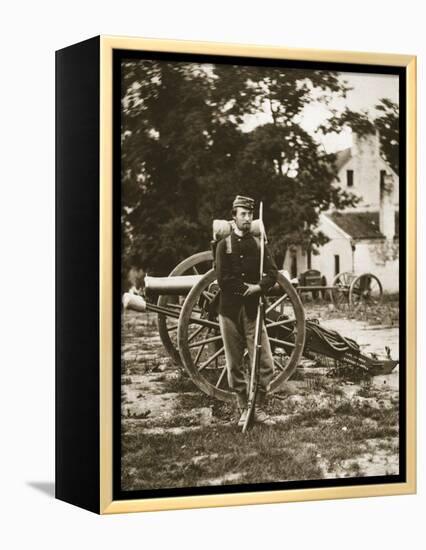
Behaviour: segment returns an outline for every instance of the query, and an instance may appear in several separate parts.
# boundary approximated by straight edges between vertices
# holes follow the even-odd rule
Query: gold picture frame
[[[416,275],[416,56],[410,55],[299,49],[277,47],[136,38],[102,36],[96,39],[99,57],[99,217],[98,221],[99,247],[99,338],[98,342],[99,360],[99,460],[98,511],[102,514],[270,503],[407,494],[416,491]],[[406,211],[406,359],[405,409],[406,458],[405,481],[397,483],[371,484],[263,491],[223,493],[114,500],[113,495],[113,304],[113,220],[114,206],[113,183],[113,57],[116,50],[189,54],[282,60],[360,65],[376,65],[403,68],[406,76]],[[57,497],[70,502],[79,503],[65,491]],[[58,429],[65,430],[65,426],[59,425]]]

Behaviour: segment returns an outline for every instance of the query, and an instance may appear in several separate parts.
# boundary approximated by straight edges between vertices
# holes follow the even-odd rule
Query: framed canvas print
[[[416,61],[414,56],[107,37],[97,37],[56,52],[57,163],[56,282],[56,497],[98,513],[108,513],[412,493],[415,489],[415,264]]]

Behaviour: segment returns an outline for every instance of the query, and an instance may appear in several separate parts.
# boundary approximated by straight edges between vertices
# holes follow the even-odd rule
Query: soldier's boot
[[[264,407],[266,396],[266,392],[258,391],[254,410],[254,414],[253,419],[255,423],[257,423],[269,426],[273,426],[277,423],[265,412]]]

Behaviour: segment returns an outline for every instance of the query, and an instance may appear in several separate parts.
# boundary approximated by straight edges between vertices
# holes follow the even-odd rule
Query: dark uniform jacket
[[[244,304],[248,317],[253,319],[256,317],[259,294],[246,297],[242,297],[247,287],[244,283],[260,284],[263,294],[277,282],[277,268],[266,246],[265,245],[263,277],[259,282],[260,256],[260,248],[258,243],[250,232],[241,237],[232,231],[231,238],[231,254],[225,238],[218,243],[216,251],[216,270],[218,283],[221,290],[219,301],[219,313],[234,320],[238,318],[240,309]]]

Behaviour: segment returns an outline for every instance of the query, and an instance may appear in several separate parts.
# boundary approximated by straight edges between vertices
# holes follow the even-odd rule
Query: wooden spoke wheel
[[[215,270],[210,270],[189,292],[184,303],[179,320],[178,341],[181,360],[194,383],[206,394],[225,401],[232,401],[235,397],[228,384],[225,353],[216,310],[218,289]],[[269,386],[269,392],[277,391],[281,386],[295,371],[303,350],[305,338],[305,318],[302,303],[291,283],[282,274],[278,274],[278,296],[268,297],[268,303],[265,309],[265,320],[274,360],[274,374]],[[247,349],[244,358],[247,369],[246,375],[249,380],[250,368]]]
[[[354,279],[350,287],[349,300],[351,308],[355,310],[365,307],[374,307],[381,303],[383,295],[383,290],[382,285],[378,277],[370,273],[364,273]]]
[[[350,308],[350,303],[349,296],[351,284],[356,276],[351,272],[342,272],[335,276],[332,283],[331,298],[332,302],[337,309],[343,311],[348,311]]]
[[[175,296],[161,295],[158,299],[157,306],[165,307],[174,312],[176,316],[158,313],[157,322],[160,338],[166,350],[170,356],[177,365],[182,364],[178,350],[177,339],[178,320],[184,301],[185,296]],[[213,256],[211,251],[204,251],[193,255],[185,259],[174,268],[169,275],[171,277],[185,275],[200,275],[204,274],[211,269],[212,265]]]

